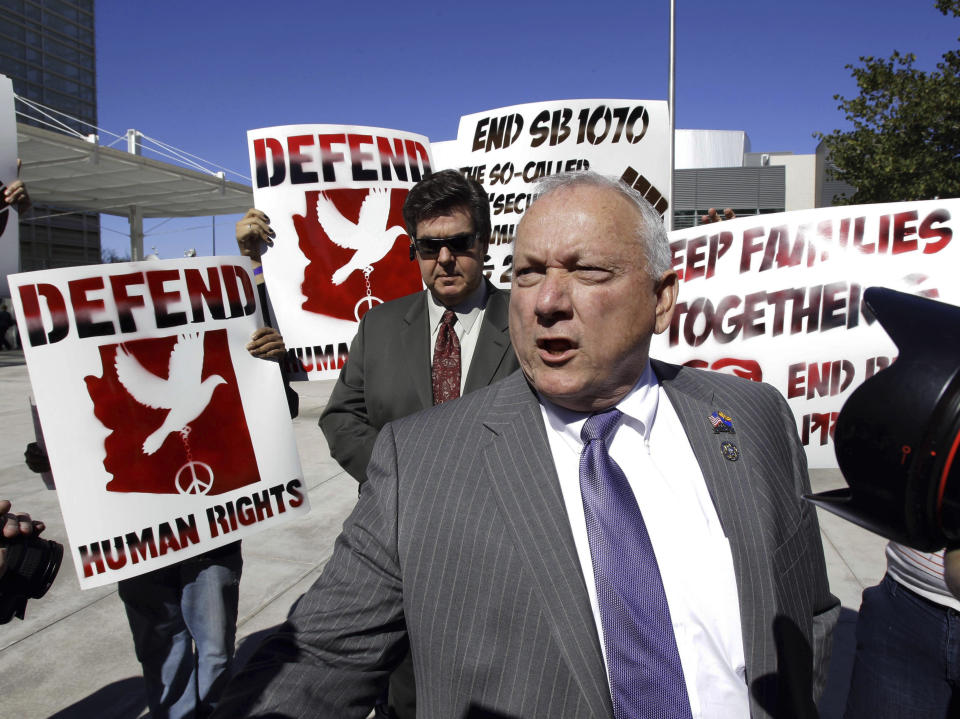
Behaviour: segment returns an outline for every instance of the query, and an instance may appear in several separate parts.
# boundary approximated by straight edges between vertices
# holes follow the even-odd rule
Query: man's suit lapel
[[[509,305],[507,293],[496,290],[488,283],[489,296],[484,313],[484,317],[464,387],[465,394],[490,384],[510,347],[508,324]]]
[[[738,434],[714,433],[708,417],[716,410],[729,411],[729,407],[715,396],[710,388],[697,381],[694,372],[653,360],[653,367],[681,422],[696,457],[725,534],[730,544],[738,592],[748,684],[766,667],[764,643],[769,640],[768,629],[773,623],[773,610],[767,598],[775,596],[774,580],[764,559],[772,547],[765,547],[759,522],[763,512],[757,501],[762,492],[755,486],[749,447],[752,438]],[[732,441],[741,452],[736,462],[727,460],[719,447],[723,441]]]
[[[433,405],[431,378],[431,369],[432,359],[429,355],[429,332],[426,306],[427,294],[424,290],[417,297],[403,317],[400,332],[400,360],[405,366],[396,368],[396,377],[410,379],[423,409]]]
[[[501,383],[484,425],[493,433],[483,455],[494,492],[517,549],[537,587],[554,637],[596,717],[612,717],[612,706],[600,644],[538,403],[522,374],[518,371]]]

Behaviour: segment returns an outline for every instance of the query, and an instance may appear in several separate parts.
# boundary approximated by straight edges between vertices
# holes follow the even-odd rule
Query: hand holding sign
[[[716,208],[711,207],[706,214],[701,216],[700,221],[700,225],[718,222],[725,220],[731,220],[736,218],[734,211],[730,208],[725,208],[723,211],[723,217],[720,217]]]
[[[241,254],[248,257],[255,262],[259,262],[263,251],[263,246],[272,247],[274,243],[272,238],[277,234],[270,227],[268,215],[252,207],[236,224],[236,239]]]
[[[283,338],[279,332],[273,328],[264,326],[252,333],[251,340],[245,347],[253,357],[265,359],[278,360],[282,359],[286,350]]]
[[[4,206],[8,205],[13,207],[20,213],[26,211],[32,204],[26,189],[26,187],[22,180],[17,179],[4,189],[2,198]],[[19,175],[22,163],[20,159],[17,159],[17,171]]]

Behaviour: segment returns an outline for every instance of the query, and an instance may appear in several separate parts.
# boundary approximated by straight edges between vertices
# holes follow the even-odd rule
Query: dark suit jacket
[[[453,719],[462,717],[611,719],[613,713],[599,640],[537,399],[519,371],[502,382],[384,427],[378,439],[365,488],[337,543],[329,564],[278,634],[267,641],[229,687],[221,706],[223,716],[364,717],[409,643],[418,678],[417,709],[420,719]],[[681,419],[730,543],[739,594],[752,717],[814,717],[814,699],[828,663],[830,636],[840,605],[829,592],[816,514],[799,496],[809,490],[805,458],[791,413],[779,393],[768,386],[725,375],[655,363],[655,369]],[[732,417],[737,434],[715,434],[707,418],[718,408]],[[723,440],[734,440],[741,452],[736,462],[725,459],[719,449]]]
[[[363,316],[350,349],[349,358],[343,368],[319,423],[330,448],[331,456],[359,482],[366,480],[366,470],[378,432],[387,423],[432,406],[431,362],[427,306],[428,294],[424,291],[377,306]],[[507,376],[519,368],[510,343],[508,328],[509,294],[487,283],[488,295],[484,316],[464,387],[465,394]]]

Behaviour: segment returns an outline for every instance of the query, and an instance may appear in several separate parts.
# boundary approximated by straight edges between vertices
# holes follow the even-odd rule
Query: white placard
[[[266,213],[276,234],[275,245],[263,254],[264,275],[279,328],[284,336],[293,373],[297,378],[324,379],[337,377],[346,357],[360,317],[373,306],[423,289],[418,267],[409,257],[409,242],[401,210],[409,189],[430,171],[432,164],[428,139],[420,135],[391,129],[337,125],[295,125],[252,130],[247,133],[256,208]]]
[[[654,339],[650,354],[659,358],[736,374],[772,384],[784,394],[794,412],[811,467],[837,467],[831,436],[840,407],[858,385],[894,360],[898,350],[863,304],[863,291],[870,286],[881,286],[960,305],[960,286],[953,280],[960,263],[960,242],[953,244],[960,199],[835,207],[748,217],[670,232],[673,266],[681,276],[679,303],[668,332]]]
[[[9,277],[30,377],[70,544],[82,589],[98,586],[168,565],[266,529],[308,511],[309,507],[278,364],[253,357],[244,348],[262,317],[248,258],[216,257],[75,267],[17,274]]]
[[[620,178],[636,188],[662,213],[669,207],[668,184],[670,169],[669,146],[669,120],[666,101],[616,99],[581,99],[532,103],[496,109],[461,117],[456,141],[435,144],[444,146],[437,152],[438,168],[455,168],[480,182],[490,194],[492,233],[484,274],[501,289],[509,287],[512,268],[512,246],[516,225],[532,200],[534,184],[545,175],[587,169]]]

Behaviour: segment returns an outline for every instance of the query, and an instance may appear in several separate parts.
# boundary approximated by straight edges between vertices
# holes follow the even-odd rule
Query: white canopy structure
[[[101,146],[95,140],[78,138],[17,122],[18,151],[23,163],[21,177],[27,183],[33,203],[72,210],[100,212],[129,218],[131,231],[131,259],[143,258],[143,218],[188,217],[243,213],[254,203],[250,186],[225,180],[224,173],[207,174],[139,155],[139,132],[128,131],[128,151]]]

